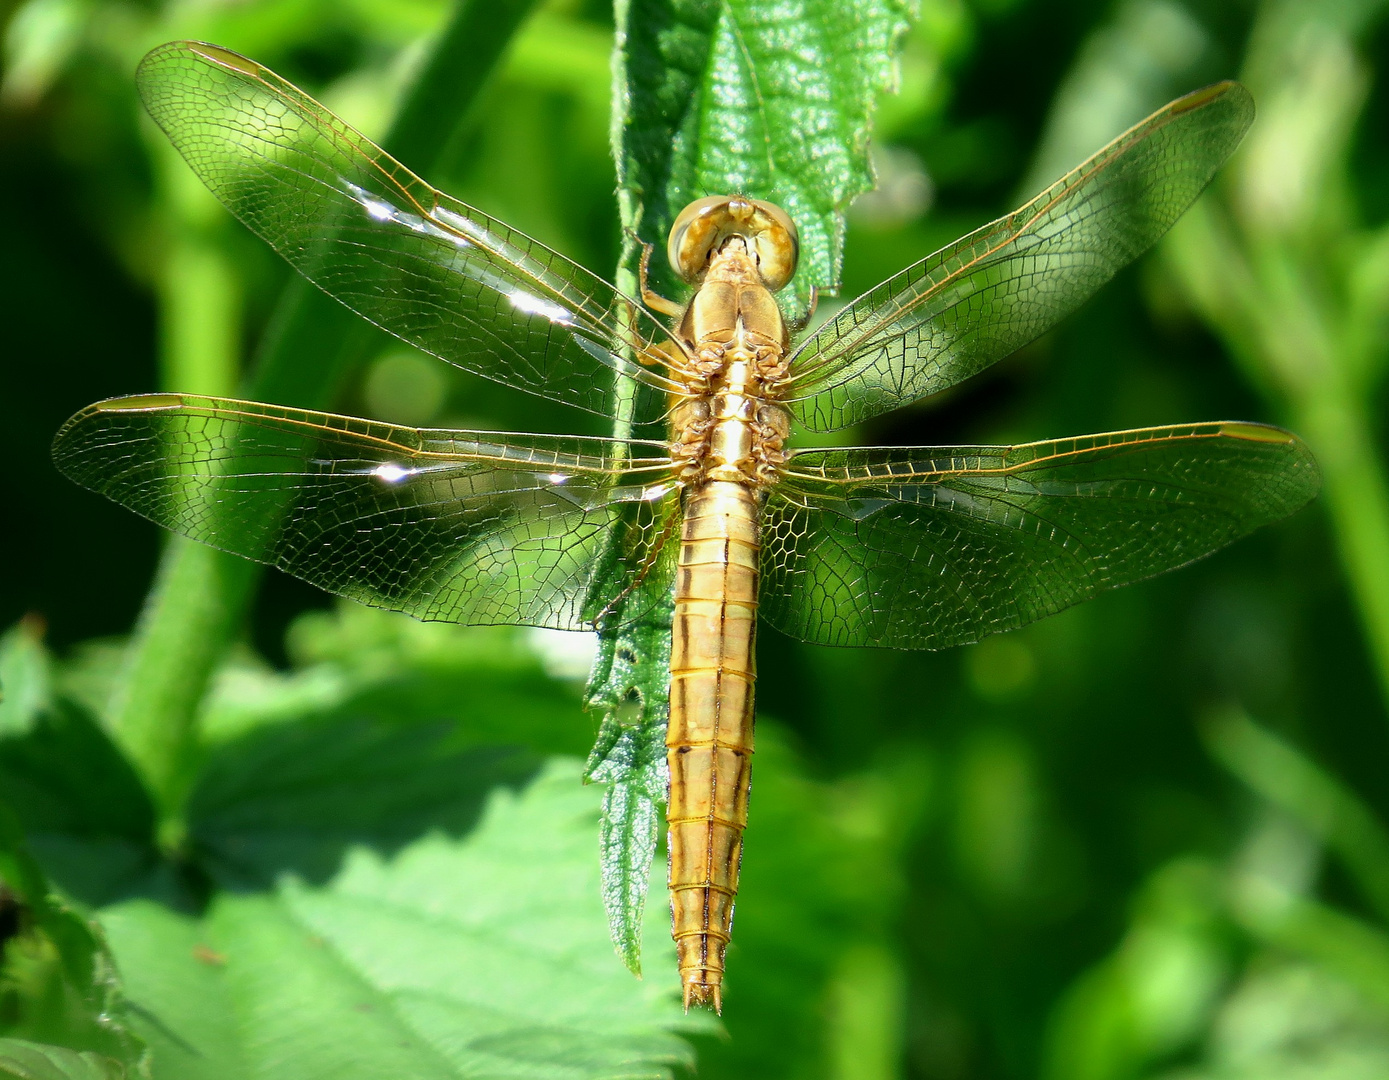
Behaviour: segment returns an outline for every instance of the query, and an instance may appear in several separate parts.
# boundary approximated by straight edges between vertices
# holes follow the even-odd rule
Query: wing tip
[[[1235,80],[1222,80],[1184,95],[1173,102],[1171,107],[1174,114],[1184,113],[1201,108],[1215,101],[1229,97],[1233,101],[1242,102],[1246,100],[1252,102],[1252,95],[1243,84]]]
[[[90,407],[91,412],[146,412],[166,410],[181,407],[185,402],[184,396],[176,394],[158,394],[134,395],[108,399],[97,403]]]
[[[1300,442],[1297,436],[1287,430],[1271,425],[1242,421],[1228,421],[1219,423],[1218,434],[1250,441],[1287,445],[1295,444]]]
[[[183,49],[196,55],[208,62],[246,76],[258,77],[261,71],[261,65],[231,50],[209,43],[197,41],[186,41],[180,43]]]
[[[264,70],[261,65],[231,50],[211,43],[194,40],[173,40],[155,47],[145,54],[137,68],[137,82],[150,77],[151,69],[167,57],[174,55],[186,56],[191,55],[202,61],[246,77],[259,78]]]
[[[1295,471],[1302,484],[1305,497],[1296,505],[1299,507],[1314,498],[1321,488],[1322,481],[1321,470],[1311,450],[1299,436],[1292,432],[1276,426],[1244,421],[1228,421],[1217,424],[1217,434],[1244,441],[1260,443],[1283,448],[1289,452],[1292,458],[1288,468]]]

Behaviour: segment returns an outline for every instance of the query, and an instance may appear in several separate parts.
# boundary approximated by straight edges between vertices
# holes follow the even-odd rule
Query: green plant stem
[[[242,609],[232,599],[248,595],[260,575],[257,565],[181,537],[172,537],[167,545],[133,637],[120,695],[114,704],[115,734],[155,796],[165,824],[163,839],[174,845],[180,832],[178,809],[186,796],[190,768],[196,749],[193,720],[208,681],[238,623]]]
[[[1370,904],[1381,917],[1389,921],[1389,836],[1370,808],[1337,777],[1272,732],[1260,727],[1244,712],[1234,709],[1211,718],[1202,732],[1213,754],[1252,789],[1290,814],[1338,854]]]
[[[1370,419],[1351,371],[1357,359],[1343,345],[1361,333],[1350,312],[1327,313],[1316,305],[1316,279],[1289,248],[1281,244],[1242,242],[1232,224],[1209,199],[1195,207],[1173,232],[1163,251],[1190,303],[1221,338],[1251,380],[1309,443],[1323,471],[1325,499],[1347,581],[1366,633],[1367,647],[1389,709],[1389,479],[1376,449]]]
[[[1366,634],[1368,647],[1389,709],[1389,482],[1374,444],[1374,438],[1363,400],[1334,386],[1300,402],[1294,413],[1294,422],[1316,454],[1325,476],[1325,501],[1333,523],[1341,560]]]
[[[259,567],[220,552],[177,539],[169,543],[132,641],[126,675],[112,710],[115,735],[149,785],[172,835],[176,835],[185,790],[182,781],[197,744],[197,711],[215,667],[241,625],[259,579]],[[435,167],[534,0],[462,0],[402,106],[384,144],[388,150],[424,174]],[[285,290],[260,352],[254,375],[245,387],[244,396],[304,407],[321,407],[330,402],[343,377],[370,346],[372,335],[360,319],[299,279]]]
[[[159,291],[162,357],[161,388],[207,395],[225,395],[234,392],[238,378],[240,344],[240,294],[235,268],[225,242],[226,214],[160,133],[148,135],[158,167],[160,185],[159,200],[167,209],[167,245]]]

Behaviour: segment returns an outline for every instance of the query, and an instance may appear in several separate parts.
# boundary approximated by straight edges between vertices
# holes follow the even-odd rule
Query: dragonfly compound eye
[[[755,256],[763,283],[774,292],[787,284],[795,272],[799,249],[798,234],[795,224],[785,212],[771,203],[739,197],[712,196],[693,201],[677,217],[669,236],[668,255],[671,265],[684,281],[693,284],[700,280],[708,268],[710,256],[731,236],[742,236]]]

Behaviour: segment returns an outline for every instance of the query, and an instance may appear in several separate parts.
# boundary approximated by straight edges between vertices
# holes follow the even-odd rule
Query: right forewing
[[[1178,99],[1133,128],[1020,209],[952,243],[859,297],[806,341],[793,357],[787,399],[794,416],[814,431],[830,431],[884,413],[951,386],[1027,344],[1072,311],[1119,270],[1150,247],[1192,203],[1243,136],[1253,116],[1252,99],[1241,85],[1226,82]]]

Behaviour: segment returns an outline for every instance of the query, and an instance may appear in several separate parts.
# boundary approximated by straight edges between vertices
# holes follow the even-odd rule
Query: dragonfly
[[[797,225],[777,206],[744,194],[699,198],[674,220],[666,255],[693,295],[677,304],[642,286],[630,296],[555,251],[430,186],[297,88],[254,61],[209,43],[173,42],[151,51],[136,75],[145,107],[198,175],[236,216],[328,295],[403,341],[473,374],[627,424],[621,438],[421,429],[276,405],[167,392],[117,398],[81,410],[55,436],[54,458],[65,475],[175,532],[284,570],[333,593],[428,620],[612,632],[665,601],[672,621],[668,729],[668,885],[684,1003],[720,1007],[748,806],[758,620],[816,645],[941,649],[1019,627],[1105,591],[1185,565],[1303,507],[1320,486],[1315,459],[1293,433],[1254,422],[1211,422],[1084,435],[1013,446],[789,448],[793,427],[824,433],[868,420],[954,386],[1038,337],[1159,239],[1200,193],[1249,127],[1254,107],[1246,89],[1229,81],[1181,97],[1138,124],[1019,209],[949,244],[860,296],[807,335],[784,314],[776,295],[797,269]]]

